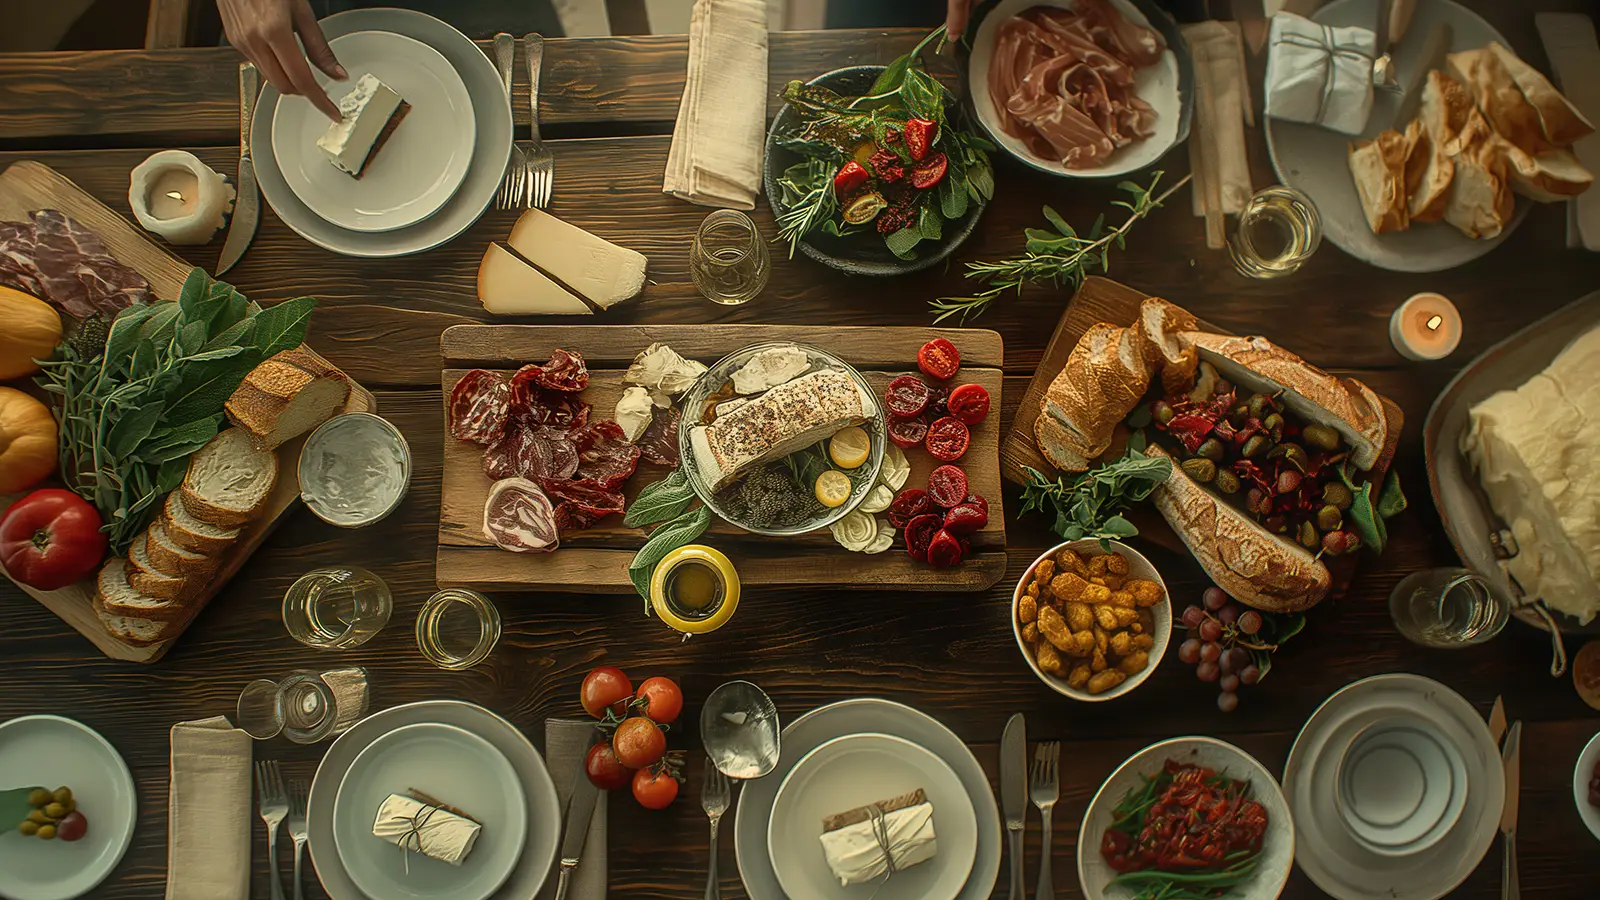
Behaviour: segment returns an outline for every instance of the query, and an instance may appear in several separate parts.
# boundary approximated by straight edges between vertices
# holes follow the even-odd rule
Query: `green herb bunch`
[[[1104,213],[1098,216],[1086,235],[1081,236],[1052,207],[1044,206],[1043,214],[1053,230],[1030,228],[1025,230],[1025,255],[1009,260],[968,262],[965,277],[984,280],[988,286],[974,296],[940,298],[930,301],[937,322],[953,317],[964,322],[983,313],[997,297],[1009,291],[1020,293],[1024,285],[1045,282],[1058,286],[1067,285],[1076,290],[1088,275],[1109,271],[1109,253],[1112,247],[1125,250],[1125,237],[1135,223],[1145,217],[1191,179],[1186,176],[1157,197],[1154,192],[1163,173],[1157,170],[1147,188],[1126,180],[1117,186],[1129,196],[1129,200],[1115,200],[1111,204],[1129,211],[1122,225],[1107,232]]]
[[[1072,477],[1052,480],[1031,467],[1024,467],[1029,480],[1023,491],[1023,504],[1019,514],[1037,511],[1054,513],[1053,531],[1066,540],[1098,539],[1109,550],[1105,542],[1136,536],[1138,529],[1122,515],[1132,504],[1143,501],[1171,475],[1171,461],[1162,457],[1146,457],[1135,449],[1123,457]]]
[[[102,346],[78,340],[58,345],[56,360],[45,363],[37,382],[56,397],[55,413],[59,428],[60,470],[69,487],[99,509],[112,551],[120,554],[153,517],[160,499],[183,481],[189,457],[218,433],[227,399],[252,369],[271,355],[301,345],[315,300],[303,296],[265,309],[195,267],[185,281],[178,300],[134,305],[122,310],[111,324]]]
[[[710,526],[710,510],[703,505],[694,505],[696,495],[685,471],[681,466],[659,480],[645,487],[625,513],[624,524],[630,527],[640,527],[661,523],[651,534],[630,563],[628,575],[636,590],[645,601],[645,614],[651,616],[650,584],[656,566],[671,552],[694,541]]]

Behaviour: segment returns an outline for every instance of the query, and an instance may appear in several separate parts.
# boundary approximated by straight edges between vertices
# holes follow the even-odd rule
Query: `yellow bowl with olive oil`
[[[728,557],[713,547],[691,544],[676,549],[663,558],[653,571],[651,582],[651,601],[654,612],[669,626],[685,634],[702,634],[714,631],[727,622],[737,607],[740,595],[740,584],[737,572]]]

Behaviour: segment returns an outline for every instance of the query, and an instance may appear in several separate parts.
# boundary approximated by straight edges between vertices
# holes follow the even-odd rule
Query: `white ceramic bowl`
[[[1145,778],[1160,771],[1168,759],[1202,766],[1251,782],[1251,796],[1265,807],[1268,825],[1257,869],[1250,880],[1227,891],[1226,900],[1276,900],[1287,881],[1294,860],[1295,832],[1293,817],[1277,781],[1258,760],[1234,745],[1210,737],[1192,736],[1168,739],[1146,747],[1121,764],[1099,788],[1085,812],[1077,843],[1078,876],[1086,900],[1124,900],[1133,896],[1132,889],[1106,887],[1116,874],[1100,854],[1101,839],[1113,820],[1113,810],[1130,790],[1143,786]]]
[[[1030,668],[1039,679],[1058,693],[1080,701],[1097,702],[1113,699],[1131,691],[1148,678],[1160,662],[1170,641],[1172,626],[1171,604],[1165,583],[1151,562],[1137,551],[1117,541],[1108,541],[1111,549],[1127,558],[1130,566],[1129,577],[1150,580],[1160,585],[1164,596],[1162,600],[1150,608],[1153,620],[1154,645],[1149,652],[1148,664],[1142,671],[1129,677],[1112,689],[1096,694],[1068,687],[1065,680],[1045,673],[1038,666],[1030,646],[1023,640],[1017,614],[1020,598],[1040,563],[1064,549],[1071,549],[1085,556],[1101,555],[1105,552],[1095,538],[1062,543],[1041,554],[1029,567],[1014,589],[1011,620],[1016,645]]]
[[[1588,783],[1593,776],[1596,764],[1600,761],[1600,734],[1596,734],[1586,745],[1578,757],[1573,776],[1573,795],[1579,816],[1590,831],[1596,838],[1600,838],[1600,809],[1588,803]]]
[[[1346,830],[1361,845],[1382,856],[1407,857],[1432,847],[1453,828],[1462,815],[1468,789],[1466,768],[1457,749],[1426,721],[1407,716],[1389,716],[1366,725],[1355,735],[1338,761],[1337,802]]]

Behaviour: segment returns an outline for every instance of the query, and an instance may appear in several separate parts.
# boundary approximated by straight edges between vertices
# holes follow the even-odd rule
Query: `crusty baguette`
[[[231,547],[238,539],[241,529],[237,527],[224,528],[204,522],[194,517],[183,504],[181,491],[174,491],[169,494],[157,519],[172,542],[181,548],[210,555],[217,555]]]
[[[1378,395],[1360,381],[1335,377],[1261,337],[1236,337],[1196,331],[1183,336],[1197,348],[1202,360],[1215,366],[1219,374],[1244,390],[1277,394],[1288,409],[1306,421],[1333,427],[1350,446],[1352,462],[1362,470],[1371,469],[1378,461],[1388,441],[1390,430],[1399,428],[1399,422],[1391,423]]]
[[[97,578],[95,603],[107,615],[129,619],[140,619],[155,623],[170,623],[184,617],[188,611],[186,605],[175,600],[152,597],[137,590],[129,581],[131,568],[123,558],[111,558],[103,565]],[[140,630],[130,626],[126,629],[130,634]]]
[[[1584,192],[1593,184],[1594,175],[1582,165],[1570,150],[1554,149],[1531,155],[1498,136],[1494,138],[1496,150],[1506,163],[1506,172],[1513,190],[1517,193],[1539,202],[1549,203],[1567,200]]]
[[[1152,366],[1148,363],[1141,329],[1097,323],[1089,329],[1074,348],[1065,366],[1048,387],[1042,402],[1041,416],[1052,416],[1064,427],[1056,436],[1065,450],[1088,459],[1098,457],[1109,446],[1115,426],[1137,405],[1151,382]]]
[[[1146,358],[1150,365],[1160,372],[1163,390],[1169,394],[1178,392],[1192,382],[1199,359],[1193,347],[1179,337],[1182,333],[1198,330],[1198,320],[1186,310],[1159,298],[1150,297],[1141,302],[1138,326],[1141,330],[1147,347]]]
[[[1471,238],[1493,238],[1504,230],[1514,212],[1515,201],[1507,177],[1507,164],[1495,141],[1492,129],[1482,114],[1475,110],[1470,113],[1466,124],[1445,149],[1454,166],[1454,175],[1446,201],[1444,220]]]
[[[1309,608],[1325,598],[1331,587],[1331,574],[1325,565],[1305,549],[1266,530],[1247,515],[1192,480],[1174,460],[1170,477],[1151,494],[1156,506],[1215,584],[1245,605],[1271,612],[1298,612]],[[1146,449],[1149,456],[1172,458],[1154,442]]]
[[[1593,132],[1593,126],[1541,74],[1496,41],[1482,47],[1450,54],[1446,65],[1471,91],[1478,107],[1499,135],[1531,155],[1550,149],[1567,146]]]
[[[262,449],[273,449],[323,423],[345,405],[350,393],[350,384],[346,375],[309,349],[297,348],[281,352],[256,366],[246,377],[225,404],[226,415],[232,423],[248,432],[256,446]]]
[[[101,623],[112,636],[129,646],[144,647],[153,645],[176,636],[177,622],[162,622],[140,617],[124,616],[112,613],[105,609],[100,600],[97,598],[91,602],[91,606]]]
[[[1077,440],[1058,419],[1042,410],[1035,420],[1034,426],[1035,442],[1042,455],[1056,468],[1064,472],[1082,472],[1089,470],[1092,461],[1070,448]]]
[[[1526,100],[1537,112],[1545,139],[1556,145],[1567,146],[1595,132],[1594,126],[1563,94],[1556,90],[1544,75],[1498,42],[1491,42],[1487,48],[1500,62]]]
[[[255,447],[248,432],[238,428],[229,428],[220,433],[190,458],[188,470],[181,487],[182,501],[190,514],[201,520],[224,528],[242,526],[257,517],[264,508],[278,477],[278,459],[276,453]]]

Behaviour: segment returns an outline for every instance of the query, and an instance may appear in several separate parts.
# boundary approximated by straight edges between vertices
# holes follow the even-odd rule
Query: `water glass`
[[[1493,593],[1483,578],[1464,568],[1454,567],[1431,569],[1413,573],[1402,579],[1390,596],[1390,611],[1397,628],[1408,639],[1425,647],[1454,648],[1485,642],[1500,632],[1509,619],[1511,604]]]
[[[1248,277],[1262,279],[1281,277],[1297,271],[1319,246],[1322,234],[1320,215],[1313,201],[1303,193],[1288,186],[1274,185],[1255,193],[1239,216],[1234,233],[1229,240],[1229,253],[1238,271]]]
[[[754,223],[745,213],[734,210],[716,210],[703,221],[696,234],[690,252],[691,276],[696,286],[704,296],[716,303],[726,305],[738,305],[750,301],[763,290],[768,280],[770,269],[769,253]]]
[[[236,705],[236,725],[254,738],[264,740],[281,734],[296,743],[309,744],[342,734],[367,714],[370,702],[366,669],[359,667],[345,667],[322,672],[296,671],[280,681],[258,679],[247,684],[241,692]]]
[[[467,589],[446,589],[436,593],[425,602],[416,622],[416,637],[420,652],[431,662],[444,669],[459,670],[470,668],[485,659],[495,647],[501,634],[501,619],[495,606],[482,594]]]
[[[363,644],[379,632],[389,620],[393,607],[391,594],[383,580],[367,570],[354,567],[337,567],[312,570],[293,583],[285,595],[282,611],[284,623],[290,635],[303,644],[320,649],[349,649]]]

